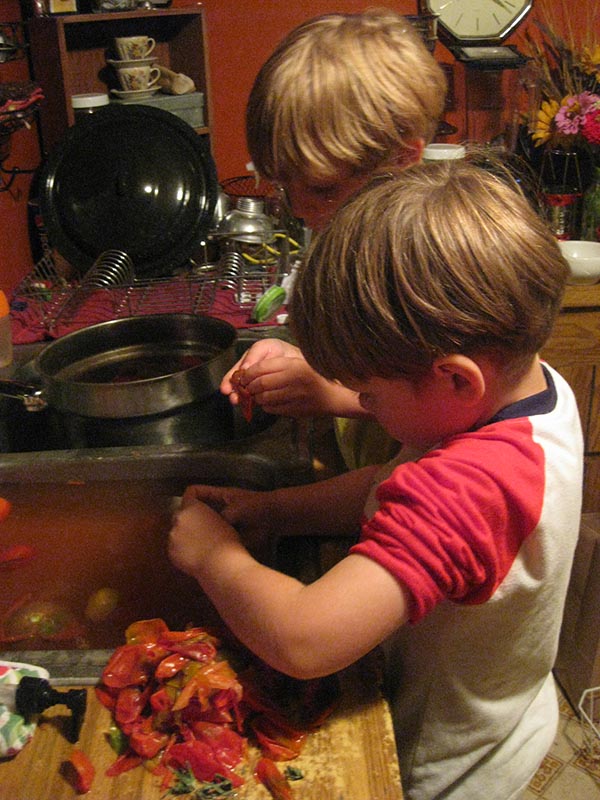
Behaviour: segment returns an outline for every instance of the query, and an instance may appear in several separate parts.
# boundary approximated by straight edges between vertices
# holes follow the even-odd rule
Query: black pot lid
[[[136,276],[162,276],[185,264],[194,253],[210,228],[218,191],[215,167],[206,138],[198,135],[193,128],[170,112],[139,104],[123,106],[112,104],[77,122],[47,159],[42,168],[40,190],[40,208],[51,246],[83,274],[106,250],[123,250],[133,259]]]

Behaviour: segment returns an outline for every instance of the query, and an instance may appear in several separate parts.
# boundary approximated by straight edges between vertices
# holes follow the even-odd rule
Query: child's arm
[[[221,384],[221,391],[229,396],[234,404],[239,401],[230,377],[239,369],[243,370],[243,383],[254,399],[267,413],[295,417],[316,416],[327,414],[345,417],[364,417],[368,416],[359,403],[357,394],[335,382],[326,380],[309,366],[298,348],[290,343],[275,339],[265,339],[254,344],[224,377]]]
[[[359,555],[349,555],[318,580],[308,585],[259,563],[245,549],[234,529],[215,511],[203,503],[192,500],[177,515],[170,536],[170,556],[175,565],[198,581],[231,631],[256,654],[275,668],[298,678],[310,678],[329,674],[350,664],[368,652],[407,620],[409,599],[405,589],[390,573],[374,561]]]
[[[183,506],[199,499],[218,512],[222,518],[236,529],[245,545],[252,549],[260,549],[272,539],[305,535],[316,536],[354,536],[358,533],[363,509],[378,467],[371,466],[342,474],[325,481],[271,491],[255,491],[231,487],[219,487],[207,485],[194,485],[187,488],[183,500]]]

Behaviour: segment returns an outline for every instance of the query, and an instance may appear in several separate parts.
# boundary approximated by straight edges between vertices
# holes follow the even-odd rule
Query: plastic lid
[[[466,155],[466,146],[458,144],[435,143],[425,147],[423,153],[423,159],[432,161],[435,160],[444,160],[464,158]]]
[[[109,98],[107,93],[87,93],[85,94],[77,94],[71,96],[71,102],[73,109],[86,109],[104,106],[109,104]]]
[[[0,289],[0,317],[8,316],[9,312],[9,304],[5,293]]]

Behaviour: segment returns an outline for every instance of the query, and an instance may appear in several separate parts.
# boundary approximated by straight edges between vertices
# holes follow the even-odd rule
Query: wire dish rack
[[[217,289],[218,266],[208,265],[197,270],[192,269],[180,275],[161,278],[133,279],[110,286],[99,286],[86,280],[86,276],[79,280],[67,280],[59,273],[51,256],[47,254],[38,262],[33,270],[14,291],[11,306],[12,315],[17,317],[24,327],[54,337],[75,329],[113,319],[159,313],[208,313],[213,306]]]
[[[134,274],[134,266],[126,254],[118,251],[108,251],[100,255],[95,264],[79,279],[67,279],[61,274],[50,251],[46,253],[14,291],[11,304],[11,314],[26,339],[56,338],[83,327],[125,317],[167,313],[211,314],[242,324],[249,322],[248,315],[259,297],[271,286],[279,282],[289,268],[289,249],[286,241],[275,251],[272,247],[268,258],[259,263],[247,256],[224,251],[215,263],[190,264],[178,274],[159,278],[137,278]]]

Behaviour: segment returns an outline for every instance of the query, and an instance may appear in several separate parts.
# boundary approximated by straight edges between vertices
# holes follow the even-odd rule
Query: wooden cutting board
[[[309,736],[302,754],[293,763],[303,774],[303,779],[292,783],[294,800],[403,800],[391,720],[387,704],[381,695],[372,657],[367,659],[340,674],[342,697],[339,706],[320,730]],[[70,800],[79,797],[61,774],[61,765],[68,759],[72,746],[63,736],[65,708],[58,706],[44,714],[32,740],[15,758],[0,763],[0,797],[4,800]],[[110,718],[109,712],[99,704],[92,689],[88,689],[88,707],[78,745],[90,757],[96,768],[96,778],[85,800],[161,800],[164,796],[157,779],[141,767],[116,778],[108,778],[103,774],[115,757],[105,738]],[[238,792],[239,800],[272,800],[271,795],[252,777],[252,766],[259,754],[251,749],[245,775],[247,782]]]

